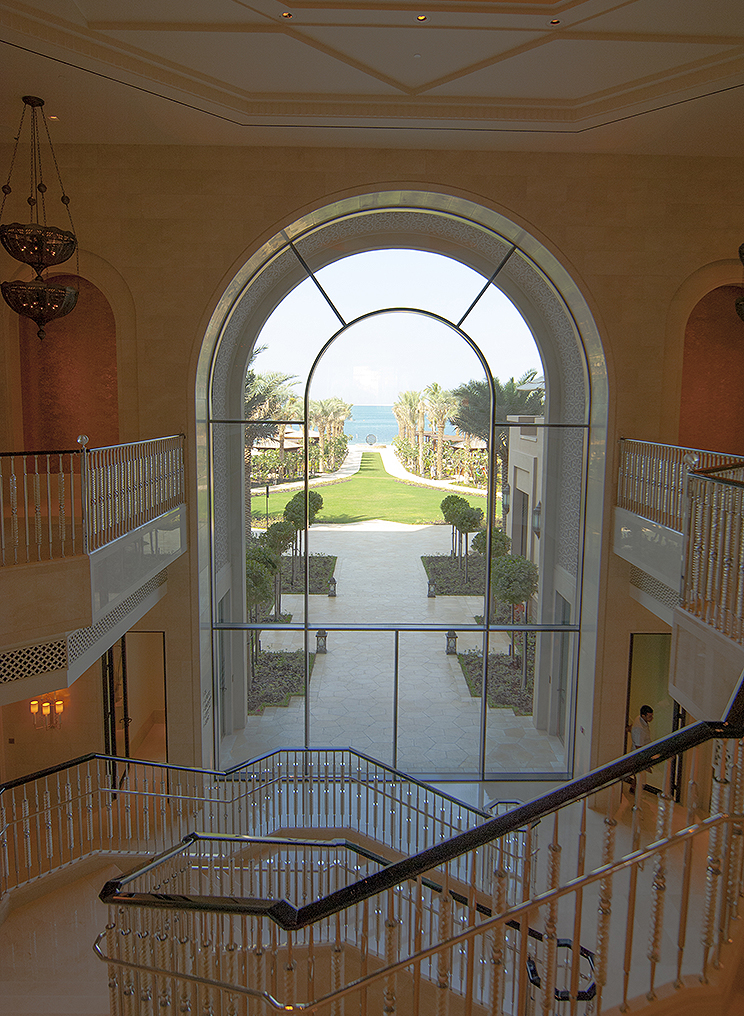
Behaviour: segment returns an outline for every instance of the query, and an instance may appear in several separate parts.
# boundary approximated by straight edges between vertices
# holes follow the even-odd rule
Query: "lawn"
[[[440,503],[450,491],[423,486],[394,478],[384,470],[380,452],[363,452],[360,470],[348,479],[313,486],[323,497],[323,508],[317,517],[316,522],[335,523],[350,523],[378,519],[410,524],[443,523]],[[297,490],[285,491],[271,491],[269,499],[269,521],[275,521],[281,518],[284,507]],[[255,525],[263,525],[265,518],[265,498],[255,493],[252,500],[252,512]],[[485,495],[468,494],[467,499],[475,506],[485,507]]]

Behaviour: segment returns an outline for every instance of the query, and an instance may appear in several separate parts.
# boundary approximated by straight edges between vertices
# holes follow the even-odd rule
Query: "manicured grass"
[[[443,519],[440,506],[442,500],[450,491],[418,485],[392,477],[385,471],[379,452],[364,452],[359,472],[344,480],[313,486],[323,497],[323,507],[315,521],[329,523],[349,523],[380,519],[409,524],[442,523]],[[269,501],[269,522],[281,518],[284,507],[296,491],[271,491]],[[257,525],[261,525],[265,517],[265,499],[258,494],[252,500],[253,517]],[[468,494],[467,498],[473,505],[485,508],[485,495]]]

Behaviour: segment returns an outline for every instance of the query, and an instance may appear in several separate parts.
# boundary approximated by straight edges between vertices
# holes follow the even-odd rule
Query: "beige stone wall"
[[[198,353],[208,318],[226,284],[246,258],[283,225],[339,196],[401,187],[454,193],[498,210],[537,237],[569,270],[592,310],[605,347],[610,393],[607,505],[614,495],[615,441],[620,436],[676,441],[684,320],[707,287],[741,280],[736,252],[741,241],[743,164],[736,160],[555,154],[192,147],[188,148],[70,146],[57,151],[82,250],[80,270],[106,294],[117,321],[121,440],[181,432],[186,433],[192,538],[195,530],[194,378]],[[628,566],[610,553],[610,514],[605,521],[598,665],[601,682],[591,735],[585,730],[577,755],[582,770],[619,753],[622,743],[629,632],[658,629],[658,621],[627,597]],[[201,762],[197,630],[196,546],[169,570],[168,594],[144,626],[166,630],[171,761]],[[0,314],[0,445],[11,449],[19,440],[17,320],[5,309]],[[17,277],[17,265],[1,252],[1,278]],[[11,150],[0,148],[0,164],[8,164]]]

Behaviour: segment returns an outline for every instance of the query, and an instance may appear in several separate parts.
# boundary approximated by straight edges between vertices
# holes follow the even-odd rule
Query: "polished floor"
[[[105,928],[108,908],[97,898],[105,882],[120,872],[119,868],[109,865],[94,870],[84,877],[75,877],[74,869],[70,869],[71,881],[12,910],[0,927],[0,1015],[7,1016],[109,1016],[108,968],[93,954],[93,943],[98,933]]]

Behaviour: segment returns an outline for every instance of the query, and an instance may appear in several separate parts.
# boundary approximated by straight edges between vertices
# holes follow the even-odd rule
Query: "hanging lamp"
[[[37,277],[29,283],[19,281],[1,283],[0,288],[4,299],[14,312],[32,319],[37,325],[39,339],[45,338],[45,324],[67,314],[75,307],[78,295],[77,289],[48,282],[41,274],[48,268],[65,262],[76,252],[78,246],[69,206],[70,200],[65,192],[43,108],[44,100],[34,96],[23,96],[24,105],[7,180],[2,189],[3,198],[0,207],[1,224],[7,199],[12,192],[11,180],[21,139],[26,113],[30,108],[30,191],[27,200],[31,222],[27,223],[14,222],[0,226],[0,242],[11,257],[33,268]],[[69,220],[70,231],[47,224],[46,187],[43,176],[39,115],[43,123],[61,192],[61,202],[64,206]]]

